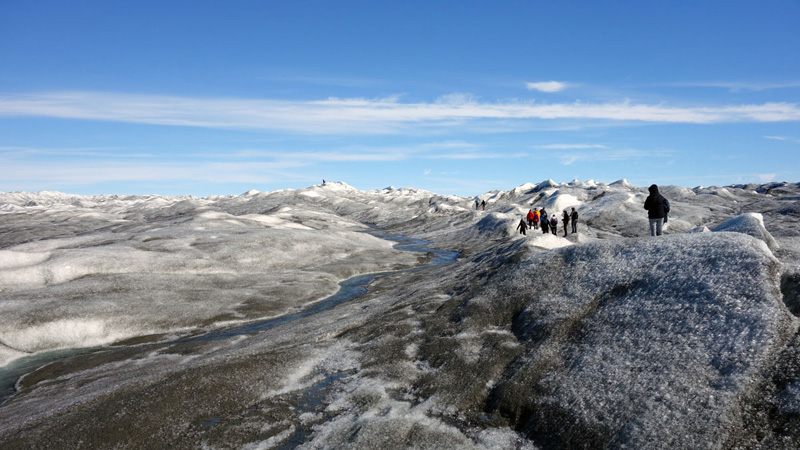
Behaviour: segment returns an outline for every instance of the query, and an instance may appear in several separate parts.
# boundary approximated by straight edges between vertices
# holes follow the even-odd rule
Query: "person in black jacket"
[[[644,209],[648,210],[648,216],[651,236],[661,236],[664,219],[669,212],[669,208],[667,200],[659,193],[657,185],[654,184],[649,187],[650,194],[647,198],[644,204]]]
[[[521,219],[516,229],[517,230],[519,230],[520,234],[525,235],[526,235],[527,226],[525,222],[525,218]]]
[[[572,232],[573,234],[577,233],[577,229],[578,213],[575,209],[574,206],[571,210],[571,214]]]

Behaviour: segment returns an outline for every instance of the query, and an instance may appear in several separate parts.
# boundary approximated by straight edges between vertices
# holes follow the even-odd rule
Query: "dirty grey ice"
[[[395,448],[466,449],[797,449],[800,441],[800,183],[778,183],[704,188],[660,187],[672,206],[664,237],[650,238],[644,202],[648,190],[622,180],[610,184],[576,181],[560,184],[551,180],[467,198],[410,189],[357,190],[343,183],[326,183],[303,189],[204,198],[147,196],[74,196],[55,192],[0,194],[0,447],[10,449],[54,448],[361,449]],[[580,215],[576,234],[517,233],[515,227],[529,209],[543,207],[559,216],[574,207]]]

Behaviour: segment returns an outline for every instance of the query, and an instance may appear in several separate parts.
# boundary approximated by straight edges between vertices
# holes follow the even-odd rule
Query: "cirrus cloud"
[[[581,102],[544,104],[523,101],[481,102],[460,93],[457,101],[417,102],[400,102],[397,97],[378,99],[348,98],[331,98],[311,101],[233,98],[210,98],[163,96],[88,91],[33,94],[27,95],[0,95],[0,117],[41,117],[227,129],[239,129],[321,134],[397,134],[412,131],[429,132],[460,127],[473,132],[498,132],[504,124],[512,123],[524,126],[536,121],[609,122],[685,123],[698,124],[800,121],[800,109],[796,103],[771,103],[715,106],[669,106],[665,104],[638,104],[630,102],[585,103]]]

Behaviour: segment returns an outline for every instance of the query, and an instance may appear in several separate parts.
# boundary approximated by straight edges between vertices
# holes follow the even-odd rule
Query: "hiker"
[[[550,215],[550,229],[553,235],[557,235],[557,232],[558,220],[555,214]]]
[[[562,219],[564,231],[564,237],[567,237],[568,232],[567,229],[570,219],[570,214],[566,211],[568,210],[564,210],[562,215]]]
[[[482,210],[485,210],[486,203],[485,200],[482,200],[481,202]]]
[[[644,204],[644,209],[648,210],[648,215],[650,231],[650,236],[661,236],[664,219],[669,212],[669,208],[667,200],[659,193],[658,188],[656,184],[652,184],[649,188],[650,195],[647,198]]]
[[[477,199],[475,201],[475,209],[478,210],[479,208],[479,203]]]
[[[534,210],[533,227],[534,230],[538,230],[539,227],[538,227],[540,219],[540,212],[538,208],[537,208]]]
[[[528,228],[533,228],[533,223],[534,215],[533,211],[529,209],[529,211],[527,214],[527,224]]]
[[[573,234],[577,233],[577,223],[579,215],[578,214],[578,213],[573,206],[571,212],[572,232]]]
[[[526,235],[527,226],[524,218],[521,218],[521,219],[516,229],[520,231],[520,234],[525,235]]]
[[[549,232],[549,224],[548,217],[543,207],[542,212],[542,214],[540,222],[543,234],[548,234]]]

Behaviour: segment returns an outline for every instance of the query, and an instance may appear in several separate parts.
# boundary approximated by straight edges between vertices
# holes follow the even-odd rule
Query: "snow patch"
[[[527,245],[530,247],[534,247],[542,249],[554,249],[574,245],[568,239],[554,235],[550,233],[545,234],[539,233],[534,229],[532,237],[528,240]]]
[[[21,252],[6,250],[0,250],[0,269],[9,269],[40,264],[50,258],[51,254],[50,252]]]
[[[0,324],[0,340],[10,347],[28,353],[63,348],[103,345],[133,336],[147,334],[148,330],[113,323],[99,319],[61,319],[28,326],[23,328],[11,327],[7,324]]]

